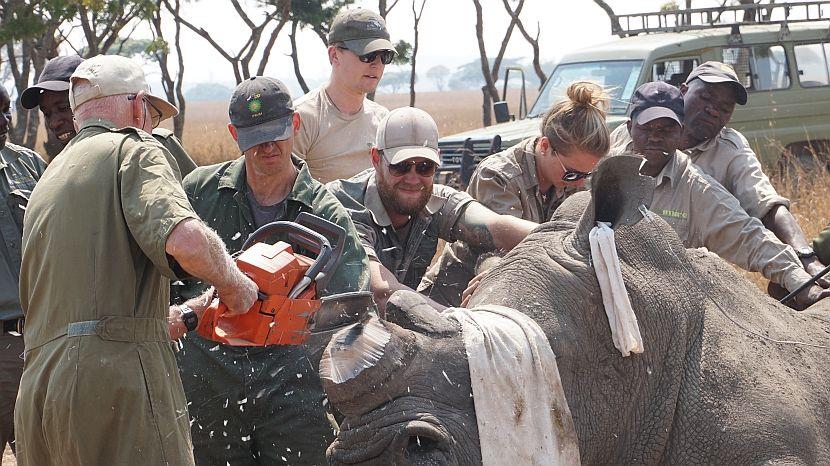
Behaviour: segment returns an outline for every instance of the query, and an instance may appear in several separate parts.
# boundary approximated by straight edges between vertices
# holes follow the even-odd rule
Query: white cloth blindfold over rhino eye
[[[447,310],[445,315],[460,322],[468,360],[478,428],[483,466],[526,465],[579,465],[580,461],[578,440],[557,367],[555,356],[543,331],[535,321],[518,311],[497,305],[483,305],[471,310],[456,308]]]

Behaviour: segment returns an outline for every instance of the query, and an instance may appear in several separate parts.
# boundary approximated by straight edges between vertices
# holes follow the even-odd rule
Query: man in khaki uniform
[[[389,296],[397,290],[416,288],[436,252],[439,238],[447,241],[464,240],[478,253],[500,249],[509,250],[521,241],[537,224],[506,215],[495,214],[467,194],[443,185],[433,185],[433,176],[439,163],[437,142],[438,132],[434,120],[425,112],[416,108],[404,107],[391,111],[378,128],[375,146],[372,150],[373,169],[367,170],[347,180],[336,180],[326,186],[346,208],[355,224],[360,239],[369,257],[370,287],[379,306],[383,308]],[[437,308],[444,308],[440,303],[431,302]]]
[[[294,147],[297,155],[305,160],[313,177],[323,183],[338,179],[345,179],[372,167],[371,150],[378,125],[388,112],[386,108],[366,98],[366,94],[374,92],[383,74],[384,67],[391,62],[395,54],[384,19],[374,12],[360,8],[342,10],[333,20],[328,38],[328,56],[332,69],[329,82],[293,102],[302,122]]]
[[[615,148],[611,154],[632,153],[646,157],[641,173],[657,178],[650,210],[659,215],[671,225],[685,245],[690,248],[705,247],[728,261],[747,270],[759,272],[766,278],[792,292],[811,277],[802,267],[799,259],[791,247],[782,243],[755,218],[748,215],[736,199],[715,180],[694,165],[686,154],[677,150],[682,132],[683,112],[683,97],[675,87],[663,82],[642,84],[632,95],[628,111],[630,120],[626,123],[633,141],[627,148]],[[801,309],[829,295],[830,291],[814,286],[796,296],[796,305]]]
[[[783,242],[793,247],[807,271],[813,275],[824,267],[817,259],[799,225],[788,209],[789,200],[779,195],[763,172],[759,161],[744,136],[734,129],[724,127],[730,120],[736,104],[745,105],[748,98],[747,92],[730,66],[719,62],[706,62],[694,69],[679,90],[683,96],[686,118],[683,137],[680,147],[702,171],[716,180],[736,198],[742,207],[749,215],[758,219]],[[626,125],[620,125],[612,134],[612,147],[624,147],[630,144],[631,139]]]
[[[0,318],[1,328],[0,333],[0,451],[8,445],[12,451],[16,450],[14,431],[14,407],[23,368],[22,354],[24,350],[24,342],[22,336],[24,320],[18,292],[19,275],[21,260],[21,242],[24,214],[30,196],[46,165],[37,153],[7,141],[8,130],[11,122],[10,99],[6,89],[0,84],[0,252]]]
[[[187,271],[213,284],[221,298],[236,315],[249,309],[256,299],[256,285],[236,268],[219,238],[196,218],[172,166],[172,158],[147,132],[156,120],[176,115],[176,107],[150,94],[142,69],[131,60],[118,56],[98,56],[83,62],[72,75],[69,96],[79,131],[60,157],[49,166],[31,196],[24,223],[20,294],[26,316],[24,369],[15,415],[19,464],[37,466],[150,464],[193,465],[187,408],[170,341],[177,326],[167,321],[170,279]]]
[[[77,135],[69,100],[69,81],[72,74],[83,59],[76,55],[68,55],[54,58],[47,62],[36,83],[25,90],[21,94],[20,102],[24,108],[31,109],[39,107],[44,116],[46,129],[54,138],[54,143],[46,142],[47,153],[50,161],[62,151],[72,138]],[[182,178],[192,171],[197,166],[186,152],[178,138],[173,135],[172,131],[154,126],[151,134],[172,154]],[[150,111],[158,114],[159,110],[151,107]],[[160,118],[152,121],[161,122]]]

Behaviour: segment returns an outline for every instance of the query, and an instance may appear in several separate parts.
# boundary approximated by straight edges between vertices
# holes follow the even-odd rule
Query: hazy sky
[[[534,35],[538,24],[541,28],[540,45],[542,62],[555,60],[564,54],[588,46],[612,40],[609,21],[605,13],[590,0],[526,0],[521,16],[530,33]],[[420,47],[417,59],[420,82],[426,89],[432,86],[424,76],[430,67],[441,64],[453,70],[458,66],[476,59],[479,55],[475,34],[475,10],[471,0],[426,0],[427,4],[420,25]],[[191,22],[206,29],[224,47],[236,50],[248,39],[248,30],[227,0],[202,0],[195,2],[183,2],[182,15]],[[187,87],[200,82],[216,82],[231,86],[235,84],[230,65],[203,39],[184,27],[182,34],[186,68],[185,81]],[[302,31],[298,36],[302,71],[310,85],[324,81],[329,73],[329,65],[322,42],[311,31]],[[484,13],[484,28],[488,55],[496,55],[509,19],[501,0],[481,0]],[[289,56],[290,46],[286,26],[274,48],[265,74],[285,81],[295,92],[299,91]],[[413,42],[412,0],[400,0],[386,19],[393,42],[402,39]],[[607,0],[618,14],[659,10],[665,0]],[[532,57],[530,47],[516,29],[505,57]],[[253,7],[254,2],[242,0],[253,19],[263,14]],[[377,10],[377,2],[373,0],[356,0],[356,5]],[[147,71],[152,81],[158,81],[158,72],[148,65]],[[696,0],[695,6],[706,6],[717,1]],[[172,30],[165,33],[171,38]]]

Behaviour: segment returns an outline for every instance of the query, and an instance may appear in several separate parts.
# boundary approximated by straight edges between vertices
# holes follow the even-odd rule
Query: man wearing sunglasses
[[[437,126],[425,111],[409,107],[392,110],[380,124],[371,154],[373,167],[347,180],[338,180],[328,184],[328,188],[348,210],[369,258],[370,286],[381,309],[391,294],[399,289],[415,290],[436,252],[439,238],[449,242],[462,239],[478,252],[511,249],[539,224],[510,216],[496,214],[479,203],[467,194],[446,186],[433,184],[433,176],[439,163]],[[437,309],[444,309],[439,303],[431,302]]]
[[[333,20],[328,37],[328,57],[332,68],[329,82],[298,99],[294,103],[303,123],[296,139],[295,152],[306,161],[313,177],[324,183],[337,179],[348,178],[372,166],[370,152],[378,125],[388,112],[386,108],[366,98],[366,95],[375,91],[383,74],[385,66],[391,62],[395,54],[384,19],[374,12],[360,8],[342,10]]]
[[[25,109],[40,108],[45,120],[45,126],[50,137],[45,144],[46,153],[50,160],[54,159],[77,134],[69,101],[69,77],[84,60],[76,55],[55,57],[47,62],[36,83],[21,93],[20,102]],[[151,121],[152,135],[159,142],[173,155],[182,179],[197,166],[183,148],[181,141],[170,130],[158,127],[162,119],[162,111],[147,100],[150,107],[147,118]]]
[[[757,219],[748,215],[734,196],[690,161],[689,156],[677,149],[682,141],[684,113],[683,97],[678,89],[664,82],[645,83],[635,91],[630,100],[628,128],[633,142],[624,148],[614,148],[611,154],[631,153],[645,157],[640,173],[657,178],[652,202],[649,209],[663,218],[676,232],[687,248],[705,247],[730,262],[747,270],[759,272],[766,278],[792,291],[810,278],[792,247],[782,243]],[[814,286],[798,294],[795,299],[797,308],[804,308],[829,295],[830,291]]]

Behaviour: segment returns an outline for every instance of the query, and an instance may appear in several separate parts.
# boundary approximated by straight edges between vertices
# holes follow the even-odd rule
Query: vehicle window
[[[800,84],[804,87],[813,87],[826,86],[830,85],[830,63],[827,62],[830,55],[830,44],[825,43],[810,44],[798,45],[794,47],[796,63],[798,70]]]
[[[726,48],[723,49],[723,62],[732,66],[735,70],[738,77],[749,91],[759,91],[786,88],[790,86],[790,80],[785,52],[783,47],[779,45],[757,45],[759,46]]]
[[[543,116],[554,103],[564,98],[568,86],[575,81],[593,81],[605,87],[609,93],[611,98],[609,114],[625,114],[629,99],[635,89],[642,66],[642,60],[627,60],[623,61],[604,61],[563,64],[556,67],[528,113],[528,117],[536,117]]]
[[[652,81],[663,81],[677,87],[684,82],[690,73],[699,63],[699,59],[679,59],[677,60],[670,60],[654,63],[652,71]]]

